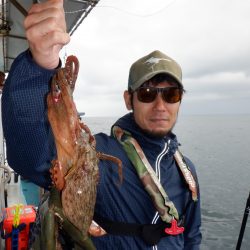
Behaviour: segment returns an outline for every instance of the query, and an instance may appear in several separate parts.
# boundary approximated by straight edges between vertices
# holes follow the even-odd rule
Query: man
[[[177,117],[184,90],[182,82],[181,68],[174,60],[159,51],[154,51],[132,64],[130,69],[128,85],[128,89],[124,93],[124,98],[127,109],[132,111],[117,121],[112,128],[111,136],[101,133],[96,135],[97,150],[121,158],[123,165],[123,182],[121,186],[117,187],[117,173],[112,163],[108,161],[99,161],[100,180],[98,186],[95,210],[95,218],[102,227],[109,233],[101,237],[93,237],[93,241],[97,249],[117,249],[121,250],[132,249],[186,249],[194,250],[198,249],[201,241],[200,224],[200,203],[195,170],[191,161],[187,158],[183,161],[178,150],[178,144],[176,136],[172,133]],[[3,129],[6,140],[8,163],[17,172],[25,178],[32,180],[36,184],[48,189],[51,184],[49,173],[50,163],[56,154],[52,133],[47,119],[45,97],[49,89],[49,82],[59,64],[59,52],[63,45],[69,42],[69,37],[66,31],[62,0],[54,0],[44,3],[33,5],[25,21],[25,26],[30,48],[19,56],[13,64],[4,88],[2,99]]]

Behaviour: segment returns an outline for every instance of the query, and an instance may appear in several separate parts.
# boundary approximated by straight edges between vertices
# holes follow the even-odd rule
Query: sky
[[[161,51],[174,59],[181,65],[183,73],[183,83],[186,90],[180,109],[182,114],[250,114],[250,0],[244,0],[139,0],[101,0],[91,12],[72,36],[69,44],[63,49],[61,54],[62,58],[68,55],[73,54],[77,56],[80,62],[80,70],[74,95],[78,111],[85,112],[87,116],[121,116],[127,112],[123,99],[123,93],[127,86],[129,68],[134,61],[157,49]]]

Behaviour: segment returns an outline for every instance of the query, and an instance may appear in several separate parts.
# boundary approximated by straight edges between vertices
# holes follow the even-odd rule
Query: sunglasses
[[[140,102],[146,103],[150,103],[154,101],[159,93],[161,93],[162,98],[165,102],[170,103],[175,103],[180,101],[182,97],[183,91],[183,89],[178,87],[167,87],[163,88],[149,87],[141,87],[134,91],[138,92],[137,93],[137,97]]]

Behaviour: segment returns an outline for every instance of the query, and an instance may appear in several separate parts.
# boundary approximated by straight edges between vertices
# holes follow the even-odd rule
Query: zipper
[[[160,166],[163,156],[167,154],[169,150],[170,139],[165,143],[164,148],[162,151],[157,157],[155,165],[155,172],[157,177],[160,182],[161,178],[161,175]],[[152,221],[152,224],[156,224],[156,223],[159,218],[160,217],[158,212],[157,211]],[[154,245],[152,249],[154,250],[158,250],[157,245]]]

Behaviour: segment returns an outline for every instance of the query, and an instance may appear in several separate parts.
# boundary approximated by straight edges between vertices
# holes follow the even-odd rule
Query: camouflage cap
[[[174,61],[174,60],[163,53],[157,50],[156,50],[134,62],[131,67],[129,72],[128,87],[129,89],[130,87],[133,91],[135,90],[139,87],[146,81],[150,79],[156,75],[160,73],[165,73],[171,76],[172,77],[182,86],[182,72],[181,68],[178,63]]]

